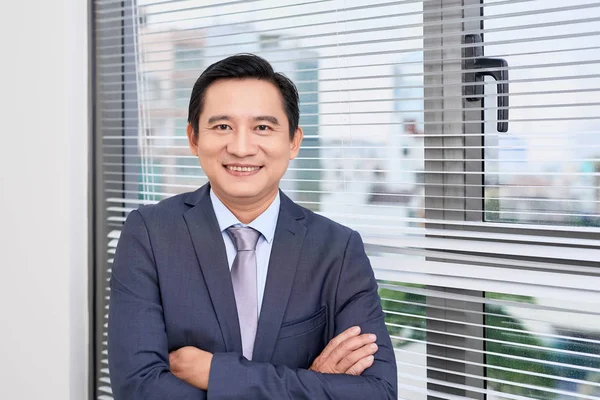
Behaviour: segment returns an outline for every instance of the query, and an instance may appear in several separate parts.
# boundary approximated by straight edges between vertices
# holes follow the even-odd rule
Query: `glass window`
[[[486,18],[484,22],[485,56],[500,57],[508,62],[510,89],[510,119],[508,133],[498,133],[496,129],[495,82],[486,85],[485,126],[485,205],[487,221],[600,227],[600,193],[597,189],[600,169],[600,128],[598,95],[600,91],[600,79],[597,74],[597,65],[600,54],[600,37],[596,32],[600,9],[595,1],[577,0],[569,2],[569,8],[565,9],[560,1],[504,2],[485,0],[483,9]],[[557,31],[548,31],[548,25],[559,27]]]
[[[200,48],[192,47],[183,45],[179,43],[175,43],[174,53],[175,65],[175,70],[194,70],[195,72],[199,72],[203,69],[204,65],[203,56],[204,58],[204,49]]]
[[[208,181],[195,157],[190,153],[186,132],[188,106],[193,84],[205,67],[226,56],[249,51],[265,58],[298,86],[301,124],[305,134],[301,150],[281,182],[281,190],[301,205],[359,231],[378,280],[386,321],[398,359],[400,398],[414,400],[433,398],[590,400],[600,395],[598,308],[600,296],[598,231],[600,210],[599,79],[598,75],[600,3],[595,0],[534,0],[528,1],[482,0],[401,1],[319,0],[231,2],[163,1],[112,2],[94,1],[97,90],[97,151],[100,200],[96,208],[101,227],[98,234],[99,251],[96,302],[98,398],[110,398],[110,382],[106,365],[106,284],[120,230],[131,209],[200,187]],[[508,133],[497,131],[496,83],[487,77],[479,102],[466,99],[466,36],[482,33],[482,56],[503,59],[508,63],[509,103]]]
[[[541,400],[554,400],[577,397],[577,395],[594,397],[600,395],[600,320],[597,314],[585,304],[579,304],[575,301],[488,292],[486,298],[504,302],[486,304],[485,311],[488,388],[498,392],[511,394]],[[590,315],[588,311],[593,311],[594,315]]]

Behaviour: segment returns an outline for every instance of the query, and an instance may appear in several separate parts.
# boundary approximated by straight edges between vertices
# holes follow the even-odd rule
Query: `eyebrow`
[[[266,116],[260,116],[254,117],[254,121],[266,121],[278,126],[280,125],[278,120],[276,117],[272,116],[264,115]]]
[[[266,121],[278,126],[280,125],[278,120],[276,117],[267,115],[263,115],[261,116],[257,116],[252,119],[256,122],[261,121]],[[227,115],[218,115],[214,116],[211,116],[208,120],[207,124],[212,124],[218,121],[230,121],[233,119],[229,116]]]
[[[208,124],[211,124],[215,122],[224,120],[226,121],[230,121],[231,119],[232,118],[226,115],[217,115],[215,116],[211,116],[208,120]]]

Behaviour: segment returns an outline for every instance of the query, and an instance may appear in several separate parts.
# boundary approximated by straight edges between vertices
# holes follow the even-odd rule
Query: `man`
[[[187,133],[191,152],[197,156],[210,183],[204,187],[131,212],[123,229],[113,264],[108,335],[109,363],[113,393],[115,400],[190,399],[396,399],[397,377],[394,355],[377,292],[377,285],[359,234],[295,204],[278,189],[290,160],[297,156],[303,136],[299,121],[298,94],[291,80],[273,71],[268,62],[254,55],[236,55],[211,65],[195,83],[190,100]]]

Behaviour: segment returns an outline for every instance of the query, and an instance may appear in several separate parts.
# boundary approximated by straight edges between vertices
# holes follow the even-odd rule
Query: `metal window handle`
[[[478,101],[484,96],[484,76],[492,76],[497,82],[497,104],[498,108],[497,115],[497,128],[498,132],[508,132],[508,126],[509,111],[508,107],[509,103],[508,97],[509,91],[507,62],[504,59],[483,57],[483,51],[482,38],[480,34],[470,34],[465,36],[465,44],[463,62],[463,68],[465,72],[462,77],[465,83],[464,90],[464,94],[468,101]]]

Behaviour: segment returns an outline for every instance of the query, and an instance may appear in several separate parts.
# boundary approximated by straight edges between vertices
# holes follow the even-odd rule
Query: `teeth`
[[[247,172],[254,171],[259,169],[259,167],[243,167],[231,166],[227,166],[227,168],[233,171],[240,172]]]

